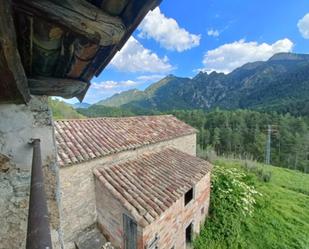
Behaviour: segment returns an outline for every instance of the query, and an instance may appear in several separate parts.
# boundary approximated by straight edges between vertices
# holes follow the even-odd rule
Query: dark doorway
[[[186,229],[185,232],[186,240],[186,244],[190,244],[192,243],[193,235],[193,225],[191,222]]]
[[[136,249],[137,247],[137,225],[135,221],[128,216],[124,214],[123,213],[123,217],[124,235],[125,249]]]

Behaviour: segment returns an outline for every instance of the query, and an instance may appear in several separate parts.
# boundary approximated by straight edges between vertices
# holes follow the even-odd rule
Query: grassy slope
[[[260,197],[253,216],[248,218],[243,226],[240,241],[240,248],[261,249],[289,249],[293,248],[298,249],[309,249],[309,175],[286,169],[270,166],[260,165],[273,173],[270,182],[266,183],[260,181],[256,181],[256,186],[258,191],[264,195]],[[234,167],[241,168],[241,162],[220,160],[216,164],[226,167]]]
[[[66,103],[56,99],[51,99],[50,97],[49,101],[49,105],[52,111],[53,117],[55,119],[78,119],[85,118],[82,114],[78,113],[73,107]]]

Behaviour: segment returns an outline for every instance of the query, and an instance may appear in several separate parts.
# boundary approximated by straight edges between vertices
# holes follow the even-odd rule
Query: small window
[[[191,222],[186,229],[185,232],[186,240],[186,244],[190,244],[192,243],[193,235],[193,225]]]
[[[193,188],[190,189],[190,190],[185,193],[185,205],[187,205],[193,198]]]

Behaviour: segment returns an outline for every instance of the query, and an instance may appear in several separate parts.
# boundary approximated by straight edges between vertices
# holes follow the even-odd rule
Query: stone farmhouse
[[[162,116],[145,116],[122,118],[105,118],[55,121],[55,132],[60,170],[60,180],[63,218],[62,222],[65,248],[69,249],[74,248],[80,238],[90,230],[98,228],[108,241],[117,248],[168,248],[174,248],[181,249],[191,242],[194,234],[198,233],[207,215],[208,211],[210,192],[210,175],[211,165],[207,162],[196,157],[196,130],[170,115]]]

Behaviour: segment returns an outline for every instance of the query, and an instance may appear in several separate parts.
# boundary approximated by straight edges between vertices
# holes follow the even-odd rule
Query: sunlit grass
[[[300,172],[266,165],[256,164],[256,167],[271,172],[271,178],[269,182],[262,181],[252,173],[250,173],[256,189],[263,195],[258,197],[256,206],[252,216],[248,216],[245,220],[241,222],[241,228],[235,242],[232,247],[235,248],[258,249],[309,249],[309,175]],[[216,161],[217,167],[234,168],[244,171],[244,162],[241,161],[220,159]],[[226,248],[223,243],[226,238],[222,238],[221,242],[213,241],[214,247],[208,240],[208,244],[201,245],[197,248]],[[199,239],[201,241],[205,235],[208,231],[204,231]],[[212,221],[213,222],[210,217],[210,226]]]

